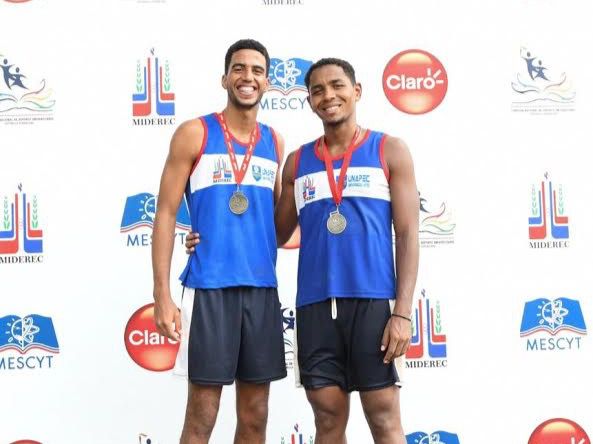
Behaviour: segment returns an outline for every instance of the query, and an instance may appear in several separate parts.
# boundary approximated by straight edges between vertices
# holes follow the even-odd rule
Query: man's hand
[[[405,354],[409,346],[411,338],[411,323],[407,320],[395,316],[391,316],[385,327],[381,343],[381,351],[386,351],[384,358],[384,363],[387,364],[392,362],[396,358]]]
[[[157,330],[160,334],[173,340],[178,341],[181,339],[181,322],[180,311],[171,298],[155,298],[154,317]]]
[[[194,252],[195,250],[195,246],[200,242],[199,233],[190,232],[185,238],[185,242],[186,252],[188,255]]]

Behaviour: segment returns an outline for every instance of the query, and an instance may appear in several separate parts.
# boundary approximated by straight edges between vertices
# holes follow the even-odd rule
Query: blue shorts
[[[193,383],[207,385],[230,385],[236,380],[252,383],[264,383],[286,377],[282,314],[276,288],[241,287],[230,287],[221,289],[185,289],[181,304],[182,326],[182,337],[174,373],[186,376]]]

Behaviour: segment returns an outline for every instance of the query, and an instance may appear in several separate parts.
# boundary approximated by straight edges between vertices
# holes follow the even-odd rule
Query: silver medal
[[[330,233],[335,234],[339,234],[343,232],[346,228],[347,224],[346,218],[337,211],[333,211],[335,212],[331,212],[329,217],[327,220],[327,228]]]
[[[239,215],[244,213],[247,211],[249,204],[248,198],[240,191],[235,191],[229,201],[229,207],[232,213]]]

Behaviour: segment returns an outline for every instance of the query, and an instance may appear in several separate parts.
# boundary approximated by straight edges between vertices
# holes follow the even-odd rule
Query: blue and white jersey
[[[389,299],[395,298],[395,277],[392,235],[392,215],[388,176],[389,172],[383,157],[384,134],[368,130],[362,140],[354,149],[344,184],[343,197],[340,210],[347,220],[347,226],[344,232],[336,235],[329,232],[326,226],[327,219],[336,206],[333,199],[323,159],[316,141],[302,146],[295,156],[295,198],[301,232],[301,242],[298,275],[297,307],[322,301],[329,298],[351,297]],[[334,175],[337,184],[343,158],[333,158]]]
[[[183,285],[191,288],[210,289],[236,286],[277,287],[275,269],[277,249],[274,221],[274,197],[273,193],[278,167],[278,149],[274,130],[258,122],[255,149],[240,189],[249,200],[249,209],[242,215],[233,214],[229,208],[229,200],[237,187],[222,129],[216,115],[211,114],[201,118],[205,130],[200,153],[187,183],[186,196],[190,214],[192,231],[200,233],[200,243],[188,259],[187,265],[180,277]],[[232,138],[233,147],[240,167],[248,146]]]

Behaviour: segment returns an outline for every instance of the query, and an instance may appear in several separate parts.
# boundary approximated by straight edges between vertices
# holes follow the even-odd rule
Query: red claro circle
[[[581,426],[570,420],[562,418],[556,418],[545,421],[536,428],[529,438],[528,444],[591,444],[591,441]]]
[[[169,370],[174,367],[176,357],[179,347],[179,343],[171,340],[159,334],[154,321],[154,303],[143,306],[132,315],[127,324],[125,330],[124,339],[126,350],[133,361],[141,367],[147,370],[160,372]]]
[[[386,65],[383,75],[383,90],[390,103],[400,111],[410,114],[422,114],[430,112],[440,105],[446,95],[448,84],[447,74],[443,64],[434,56],[425,50],[413,49],[401,52],[393,57]]]
[[[32,0],[5,0],[6,2],[15,3],[23,3],[31,1]],[[27,442],[36,443],[33,441],[18,441],[18,443],[29,443]]]
[[[20,440],[12,443],[10,444],[43,444],[39,442],[38,441],[30,440]]]

